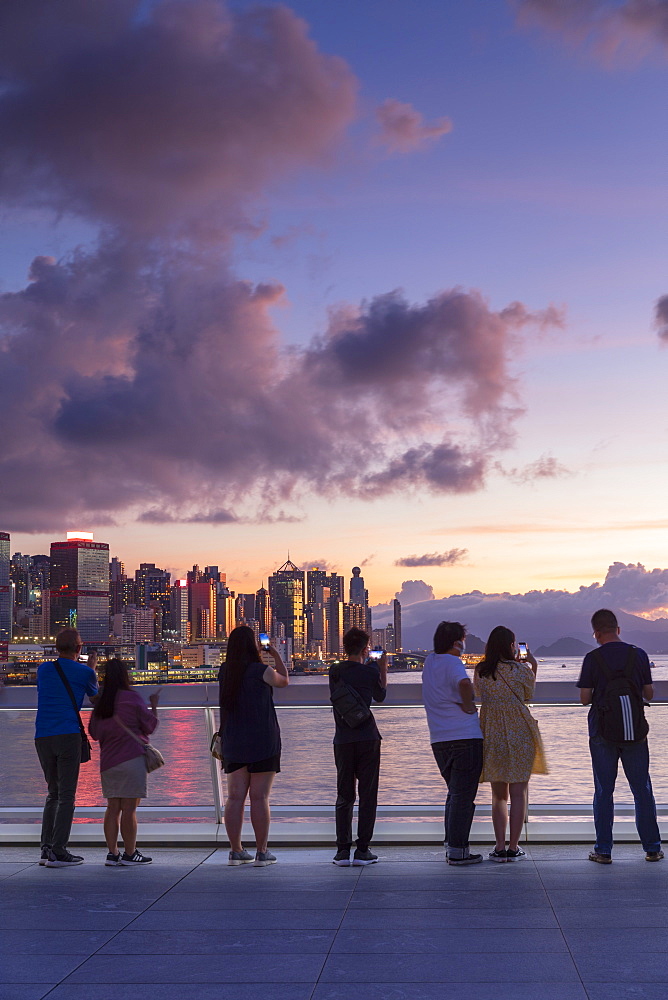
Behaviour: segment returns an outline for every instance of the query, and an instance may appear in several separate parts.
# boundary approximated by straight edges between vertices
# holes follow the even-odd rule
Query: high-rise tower
[[[0,532],[0,642],[10,642],[12,637],[12,595],[10,575],[10,535],[6,532]]]
[[[51,543],[50,603],[51,629],[54,636],[64,627],[77,628],[83,640],[88,643],[103,642],[109,638],[109,544],[94,542],[92,534],[81,532],[67,532],[67,541]]]
[[[286,638],[291,641],[294,656],[303,657],[305,650],[304,587],[304,572],[300,570],[288,559],[269,579],[269,592],[274,622],[284,626]]]

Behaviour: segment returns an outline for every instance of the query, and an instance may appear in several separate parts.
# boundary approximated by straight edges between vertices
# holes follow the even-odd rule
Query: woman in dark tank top
[[[287,669],[273,645],[267,648],[274,660],[274,668],[261,662],[261,651],[252,628],[240,625],[230,633],[225,661],[219,675],[223,769],[226,775],[227,785],[224,820],[230,846],[228,864],[235,866],[251,863],[259,867],[275,863],[276,859],[267,848],[270,814],[269,797],[275,774],[279,772],[281,747],[280,731],[273,702],[273,687],[286,687],[289,682]],[[245,801],[250,796],[250,816],[256,840],[256,858],[243,848],[241,839]]]

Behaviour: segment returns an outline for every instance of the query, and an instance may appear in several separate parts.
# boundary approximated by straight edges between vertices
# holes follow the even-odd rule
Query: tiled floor
[[[187,986],[197,1000],[512,1000],[660,1000],[668,998],[668,862],[647,864],[639,847],[619,846],[613,866],[596,866],[586,860],[586,848],[535,846],[523,862],[504,865],[489,863],[462,869],[446,867],[440,849],[399,847],[380,850],[382,863],[366,868],[341,869],[331,865],[332,852],[321,849],[278,849],[279,864],[264,869],[227,867],[225,851],[155,849],[155,864],[142,870],[105,868],[103,850],[86,849],[86,865],[67,870],[38,867],[33,848],[0,848],[0,1000],[115,1000],[128,995],[145,1000],[187,1000]]]

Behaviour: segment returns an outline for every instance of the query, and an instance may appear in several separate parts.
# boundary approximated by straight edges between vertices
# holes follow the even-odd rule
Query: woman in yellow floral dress
[[[528,781],[532,773],[547,773],[538,726],[525,704],[533,695],[537,669],[536,658],[527,650],[527,661],[519,660],[514,633],[503,626],[497,626],[489,635],[483,660],[475,668],[475,688],[481,700],[480,723],[483,734],[483,770],[480,781],[492,783],[492,818],[496,841],[495,848],[489,855],[490,859],[499,862],[512,861],[525,856],[519,845],[526,809]],[[508,826],[508,801],[510,797],[509,843],[506,848],[506,830]]]

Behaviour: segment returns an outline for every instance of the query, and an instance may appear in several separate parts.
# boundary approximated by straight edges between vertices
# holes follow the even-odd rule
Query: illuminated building
[[[303,657],[305,652],[304,584],[304,572],[300,570],[288,559],[269,579],[269,591],[275,631],[277,622],[282,624],[285,630],[285,638],[291,641],[293,656]]]
[[[94,542],[92,533],[68,532],[66,541],[52,543],[50,553],[51,566],[50,579],[50,610],[51,634],[55,636],[63,627],[76,627],[85,643],[105,642],[109,636],[109,547],[107,543]]]
[[[10,642],[12,638],[12,622],[13,606],[10,573],[10,534],[5,532],[0,532],[0,642]]]

